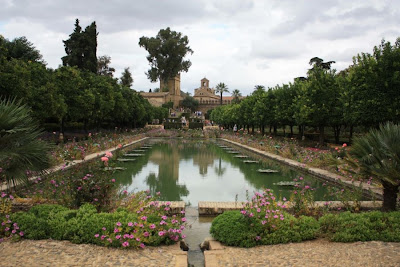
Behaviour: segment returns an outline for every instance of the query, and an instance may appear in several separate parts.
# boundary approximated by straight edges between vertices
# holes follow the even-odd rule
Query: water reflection
[[[128,169],[116,174],[119,182],[127,187],[129,191],[150,189],[151,193],[161,192],[162,199],[174,201],[182,200],[197,205],[197,201],[234,201],[237,194],[239,200],[246,200],[246,190],[251,192],[265,188],[272,188],[278,195],[289,197],[292,187],[275,185],[281,181],[290,181],[302,174],[271,161],[262,161],[256,164],[245,164],[242,159],[236,158],[211,142],[200,140],[195,141],[183,140],[152,140],[153,146],[134,162],[120,164]],[[264,174],[257,172],[261,168],[278,169],[280,173]],[[321,182],[305,175],[305,178],[313,183],[314,187],[320,187]],[[324,192],[318,192],[316,198],[323,199]],[[259,160],[256,155],[247,154],[253,159]]]

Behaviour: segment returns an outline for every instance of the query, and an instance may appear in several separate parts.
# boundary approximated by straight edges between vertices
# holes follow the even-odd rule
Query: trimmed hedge
[[[400,242],[400,211],[386,213],[377,211],[371,211],[373,212],[355,213],[346,212],[338,214],[328,214],[320,218],[321,230],[320,228],[321,234],[326,235],[331,241],[340,242],[372,241],[396,242]]]
[[[314,218],[303,216],[298,219],[289,214],[285,213],[285,219],[273,228],[269,225],[263,225],[256,219],[243,216],[239,211],[227,211],[217,217],[213,220],[210,232],[215,239],[227,245],[243,247],[252,247],[258,245],[265,245],[294,242],[299,242],[316,238],[319,228],[319,224]]]
[[[118,239],[108,243],[99,237],[99,235],[113,235],[109,232],[115,232],[116,227],[119,228],[122,237],[123,234],[135,233],[135,238],[140,237],[145,245],[156,246],[162,244],[170,244],[175,242],[169,238],[169,233],[166,231],[165,235],[160,236],[155,233],[146,239],[141,237],[139,232],[135,232],[135,226],[129,227],[129,232],[124,232],[123,227],[133,222],[138,222],[140,229],[145,229],[150,232],[152,230],[147,230],[147,224],[153,224],[157,226],[153,231],[160,231],[162,218],[159,216],[148,214],[145,219],[136,213],[132,213],[122,208],[113,213],[97,213],[96,207],[90,204],[84,204],[77,210],[73,210],[57,205],[39,205],[32,208],[27,212],[21,212],[15,213],[10,216],[11,220],[18,223],[19,229],[25,233],[24,238],[37,240],[42,239],[68,240],[74,243],[90,243],[100,245],[105,245],[117,247],[122,247]],[[116,226],[116,222],[122,227]]]

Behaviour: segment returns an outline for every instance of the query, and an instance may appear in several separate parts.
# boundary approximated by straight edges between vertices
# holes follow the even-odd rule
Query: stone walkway
[[[27,266],[32,267],[41,266],[124,266],[141,266],[145,267],[156,266],[172,266],[187,267],[187,252],[182,251],[178,245],[157,247],[148,247],[144,249],[130,249],[126,250],[122,249],[108,248],[92,245],[84,244],[78,245],[65,241],[43,240],[37,241],[26,240],[19,242],[11,242],[7,241],[0,244],[0,266],[9,267],[16,266],[20,267]]]
[[[282,244],[270,246],[262,246],[248,249],[222,246],[219,242],[210,241],[211,250],[205,252],[205,267],[224,266],[305,266],[309,267],[318,266],[338,266],[342,267],[353,266],[377,266],[388,267],[400,266],[400,243],[389,243],[374,241],[370,242],[336,243],[320,239],[300,243]],[[181,251],[178,245],[157,247],[148,247],[143,250],[128,250],[108,248],[85,244],[78,245],[65,241],[42,240],[38,241],[25,240],[17,243],[7,241],[0,244],[0,267],[23,266],[33,267],[38,266],[147,266],[187,266],[187,252]]]
[[[400,266],[400,243],[389,243],[373,241],[369,242],[341,243],[330,242],[323,240],[316,240],[299,243],[283,244],[268,246],[263,246],[247,249],[221,246],[218,242],[210,242],[210,246],[212,250],[205,251],[205,267],[224,266],[304,266],[310,267],[317,266],[325,267],[332,266],[349,267],[358,266],[391,267]]]

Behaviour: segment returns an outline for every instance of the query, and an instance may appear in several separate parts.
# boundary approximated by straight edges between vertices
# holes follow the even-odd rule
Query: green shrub
[[[148,207],[143,207],[137,212],[129,212],[128,209],[120,209],[116,212],[112,213],[97,213],[96,207],[90,204],[84,204],[77,210],[70,210],[58,205],[41,205],[33,207],[30,211],[16,213],[11,216],[9,221],[8,217],[2,218],[7,222],[0,229],[0,238],[4,236],[11,236],[11,232],[18,226],[22,234],[16,231],[16,237],[23,236],[29,239],[44,239],[51,238],[57,240],[69,240],[75,243],[91,243],[101,245],[119,247],[145,247],[146,245],[155,246],[162,244],[169,244],[180,240],[185,237],[182,233],[186,219],[176,215],[168,216],[160,212],[161,208],[154,203]],[[170,207],[168,203],[162,210]]]
[[[215,239],[227,245],[243,247],[252,247],[258,244],[262,244],[266,245],[293,242],[299,242],[315,238],[319,228],[319,223],[314,218],[302,216],[298,219],[291,215],[285,213],[284,215],[285,219],[275,226],[275,230],[268,229],[266,225],[263,225],[254,218],[245,217],[239,211],[229,211],[220,215],[213,220],[210,232]]]
[[[19,213],[12,214],[11,219],[12,217],[12,221],[17,222],[21,231],[25,233],[24,237],[30,239],[40,240],[41,239],[46,239],[50,238],[50,231],[49,226],[46,219],[36,217],[33,213],[29,212],[17,212]]]
[[[340,242],[370,241],[374,240],[378,241],[393,242],[400,242],[400,212],[393,212],[387,213],[376,211],[368,212],[356,214],[346,212],[334,215],[330,214],[324,216],[320,218],[321,230],[320,228],[321,233],[327,236],[331,241]]]
[[[239,211],[227,211],[215,218],[212,223],[210,230],[211,235],[217,240],[227,245],[233,246],[246,247],[252,247],[256,245],[256,239],[257,233],[260,229],[253,228],[249,222],[248,218],[244,217]]]

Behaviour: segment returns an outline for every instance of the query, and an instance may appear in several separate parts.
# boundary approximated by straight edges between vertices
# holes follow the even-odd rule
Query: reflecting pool
[[[119,162],[117,166],[125,168],[115,173],[115,177],[122,187],[131,192],[149,189],[153,195],[160,191],[162,200],[177,201],[181,200],[196,207],[199,201],[245,201],[247,196],[252,196],[254,191],[259,191],[265,188],[273,189],[276,195],[288,198],[294,188],[290,183],[296,178],[302,177],[314,188],[318,188],[316,195],[316,200],[326,199],[327,189],[322,186],[323,182],[315,178],[296,171],[274,161],[265,159],[249,152],[221,142],[201,140],[165,139],[151,139],[145,145],[132,148],[121,158],[129,160]],[[260,170],[276,170],[276,173],[259,173]]]

